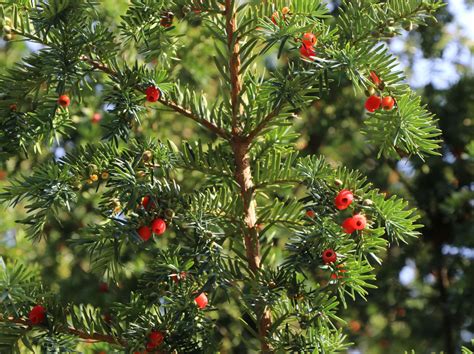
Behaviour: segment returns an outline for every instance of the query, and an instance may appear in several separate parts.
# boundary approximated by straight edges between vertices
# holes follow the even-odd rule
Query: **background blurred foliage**
[[[473,286],[474,233],[472,221],[474,156],[473,130],[474,104],[474,79],[471,67],[456,64],[462,78],[450,88],[442,89],[429,85],[420,89],[429,108],[439,117],[444,139],[443,156],[424,160],[406,158],[400,163],[368,157],[370,149],[359,131],[364,118],[363,97],[355,98],[349,83],[336,91],[340,94],[322,98],[307,111],[301,113],[295,123],[302,135],[298,141],[298,148],[307,153],[323,153],[333,162],[362,170],[375,185],[388,193],[399,193],[420,209],[425,227],[422,238],[403,248],[393,246],[387,254],[385,263],[378,275],[379,288],[371,292],[367,302],[350,303],[345,315],[354,347],[364,353],[401,352],[412,348],[421,353],[443,350],[448,353],[459,351],[461,344],[468,344],[474,333]],[[68,243],[78,226],[95,222],[93,214],[89,212],[97,202],[93,194],[83,193],[84,203],[82,207],[60,216],[63,225],[51,225],[49,242],[32,245],[25,238],[24,232],[13,223],[26,215],[18,209],[0,209],[0,253],[41,265],[45,284],[60,292],[63,297],[77,303],[86,302],[105,307],[113,301],[122,299],[135,284],[131,269],[126,270],[130,276],[123,283],[106,285],[90,273],[86,255],[73,255]],[[472,52],[474,34],[470,39],[461,33],[446,30],[455,18],[446,8],[438,14],[439,22],[405,36],[400,53],[408,70],[413,67],[420,49],[424,58],[442,58],[447,45],[455,41]],[[180,49],[176,59],[183,63],[174,73],[175,78],[199,90],[216,88],[217,70],[203,59],[202,53],[212,52],[213,40],[195,28],[197,22],[178,29],[191,45]],[[60,155],[77,145],[99,140],[103,133],[100,123],[92,121],[95,113],[107,119],[106,107],[98,106],[100,91],[98,96],[83,103],[79,114],[74,117],[77,130],[70,140],[62,143],[60,147],[26,159],[20,155],[0,167],[0,186],[6,177],[29,170],[32,162]],[[179,138],[189,139],[200,128],[182,119],[176,119],[162,111],[149,109],[149,117],[139,129],[143,135],[174,139],[179,144]],[[34,47],[22,42],[0,42],[0,73]],[[101,5],[106,11],[109,26],[114,26],[117,18],[126,11],[127,0],[103,0]],[[197,175],[176,176],[190,188],[201,182]],[[276,53],[270,53],[265,62],[270,71],[276,64]],[[146,259],[140,259],[130,265],[134,271],[146,268]],[[228,327],[224,316],[219,330],[224,339],[232,329]],[[240,343],[224,342],[223,348],[239,348]],[[123,54],[133,57],[137,54],[129,50]],[[331,3],[337,9],[337,0]],[[233,309],[230,305],[227,312],[232,313]],[[189,73],[184,67],[193,69]]]

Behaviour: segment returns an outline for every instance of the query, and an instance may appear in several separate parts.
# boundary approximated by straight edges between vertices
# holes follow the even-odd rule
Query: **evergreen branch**
[[[166,106],[172,110],[204,126],[209,130],[219,136],[225,139],[229,139],[230,135],[225,130],[202,118],[196,115],[188,109],[187,109],[172,101],[168,100],[161,96],[159,102]],[[109,75],[113,76],[117,76],[116,72],[107,66],[84,55],[79,58],[83,61],[87,63],[97,70],[101,71]],[[140,91],[142,91],[139,87]]]
[[[264,130],[274,117],[278,116],[281,110],[280,106],[276,108],[265,117],[246,137],[247,141],[252,141]]]
[[[380,21],[375,28],[367,30],[366,32],[351,40],[351,45],[355,45],[361,41],[365,40],[371,37],[371,33],[381,33],[386,29],[389,24],[385,21]],[[406,13],[402,13],[395,17],[390,19],[391,23],[392,21],[396,23],[411,17],[415,16],[423,7],[423,2],[420,2],[418,6]]]
[[[114,336],[97,333],[91,333],[91,334],[84,332],[72,327],[66,327],[61,329],[64,333],[68,333],[87,341],[104,342],[125,347],[128,345],[124,340],[115,338]],[[21,325],[25,326],[30,327],[30,323],[26,320],[21,319],[19,318],[10,317],[6,318],[7,321],[0,319],[0,322],[7,322]]]

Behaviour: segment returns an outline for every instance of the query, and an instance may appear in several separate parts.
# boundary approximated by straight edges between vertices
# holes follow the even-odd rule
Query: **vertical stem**
[[[239,134],[238,119],[241,106],[239,101],[239,97],[242,87],[240,73],[241,62],[240,57],[240,47],[238,39],[236,35],[236,14],[234,10],[234,0],[226,0],[226,21],[227,43],[230,55],[229,66],[230,70],[231,88],[232,121],[232,134],[235,135]]]
[[[236,14],[234,7],[234,0],[226,0],[226,21],[227,43],[230,56],[229,61],[229,65],[231,84],[232,134],[231,144],[234,155],[235,167],[235,178],[239,186],[244,210],[244,220],[245,224],[244,243],[248,265],[255,276],[258,276],[258,272],[261,267],[261,261],[259,237],[256,225],[257,220],[256,209],[256,202],[254,198],[254,187],[250,163],[249,147],[253,139],[244,138],[241,134],[241,128],[239,125],[239,119],[242,112],[242,106],[240,102],[240,97],[242,86],[240,73],[241,65],[239,40],[237,35]],[[256,305],[257,324],[262,353],[270,353],[272,350],[266,339],[272,322],[270,310],[264,302]]]
[[[255,273],[260,267],[260,248],[257,229],[256,226],[256,203],[254,199],[254,188],[251,171],[250,163],[249,150],[248,152],[249,144],[237,138],[234,138],[232,145],[236,167],[235,178],[240,187],[244,210],[244,219],[246,226],[247,232],[244,236],[244,241],[248,263],[251,270]]]
[[[254,187],[251,172],[249,150],[249,143],[236,135],[232,141],[232,147],[234,154],[236,168],[235,173],[235,178],[239,185],[244,209],[244,219],[246,227],[244,238],[244,242],[248,264],[253,273],[258,277],[258,271],[261,267],[260,245],[256,223],[257,219],[256,214],[256,203],[254,197]],[[259,333],[262,353],[271,353],[272,350],[267,340],[267,336],[272,322],[271,311],[265,303],[257,304],[256,310],[258,331]]]

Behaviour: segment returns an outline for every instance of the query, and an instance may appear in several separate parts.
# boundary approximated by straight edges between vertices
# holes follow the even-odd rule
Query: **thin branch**
[[[278,107],[271,112],[259,123],[255,129],[254,129],[247,135],[246,140],[248,142],[252,142],[265,128],[270,121],[280,113],[281,109],[282,108]]]
[[[175,112],[179,113],[184,116],[191,119],[200,124],[204,126],[211,131],[217,135],[227,140],[230,138],[230,134],[225,130],[202,118],[196,115],[191,111],[183,107],[172,101],[168,100],[161,96],[158,101]],[[87,63],[97,70],[101,71],[109,75],[113,76],[117,76],[116,72],[104,64],[90,58],[84,55],[79,58],[83,61]]]
[[[112,344],[119,345],[123,347],[127,347],[127,343],[123,340],[117,339],[110,335],[106,335],[98,333],[94,333],[90,334],[86,333],[71,327],[63,328],[64,332],[71,334],[80,338],[88,341],[101,342],[106,342]],[[8,322],[17,324],[29,327],[32,325],[26,320],[20,318],[8,317]]]

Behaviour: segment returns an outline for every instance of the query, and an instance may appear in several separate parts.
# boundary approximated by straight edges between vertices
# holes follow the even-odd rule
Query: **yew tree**
[[[71,247],[88,254],[88,267],[108,284],[118,284],[131,273],[138,279],[124,301],[116,301],[106,310],[88,303],[74,303],[44,286],[35,268],[5,253],[0,273],[0,348],[16,352],[25,347],[32,351],[59,352],[75,350],[81,341],[103,342],[106,348],[124,352],[220,352],[223,333],[229,321],[242,329],[235,337],[247,351],[331,353],[348,349],[344,323],[338,316],[338,309],[376,286],[374,267],[391,243],[405,242],[418,235],[418,215],[398,196],[386,197],[359,173],[321,156],[302,156],[298,149],[298,138],[292,126],[305,109],[327,95],[339,94],[329,88],[344,77],[352,83],[355,92],[367,92],[364,132],[369,150],[379,158],[437,155],[440,132],[435,119],[408,85],[385,41],[403,32],[428,23],[442,3],[437,0],[344,0],[334,16],[323,0],[251,1],[219,0],[131,0],[119,23],[106,22],[102,2],[79,0],[3,0],[0,10],[5,41],[25,41],[39,47],[0,76],[0,160],[4,163],[13,158],[31,159],[35,165],[29,172],[10,179],[0,195],[3,204],[27,208],[27,217],[18,222],[33,243],[48,242],[49,230],[86,203],[84,196],[94,195],[101,201],[87,212],[97,215],[94,222],[79,226],[69,241]],[[44,152],[65,145],[77,134],[77,117],[91,101],[105,113],[92,118],[103,127],[103,140],[66,147],[67,155],[57,158]],[[187,119],[198,127],[193,138],[159,139],[147,121],[158,121],[157,129],[167,132],[167,124],[160,124],[162,114]],[[181,62],[179,52],[197,38],[209,39],[214,47],[195,63]],[[217,80],[201,90],[191,81],[178,80],[184,70],[190,75],[198,64]],[[201,37],[188,37],[185,30],[192,25]]]

